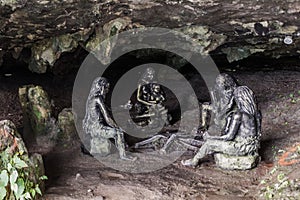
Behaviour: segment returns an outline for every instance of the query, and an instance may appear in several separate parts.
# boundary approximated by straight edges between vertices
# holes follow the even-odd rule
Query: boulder
[[[30,126],[35,136],[46,135],[53,124],[52,122],[51,124],[51,105],[49,100],[48,95],[43,89],[41,86],[28,85],[20,87],[19,90],[19,97],[21,105],[23,110],[24,118],[24,126]]]
[[[65,108],[59,113],[58,118],[58,124],[59,130],[58,139],[62,142],[66,142],[71,141],[75,139],[77,135],[76,134],[76,129],[74,121],[74,116],[71,108]]]

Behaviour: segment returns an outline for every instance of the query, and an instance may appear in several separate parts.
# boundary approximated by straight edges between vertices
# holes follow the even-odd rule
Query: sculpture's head
[[[217,76],[213,94],[214,96],[214,104],[217,105],[219,111],[225,111],[229,109],[230,109],[233,104],[233,93],[235,89],[237,86],[237,84],[233,78],[227,74],[223,73]]]
[[[92,90],[95,90],[96,92],[100,92],[101,95],[104,95],[108,93],[110,85],[107,79],[103,77],[99,77],[95,79],[93,83]]]
[[[224,96],[232,95],[234,90],[237,86],[237,84],[233,78],[229,75],[224,73],[217,75],[215,89],[224,94]]]
[[[234,97],[237,105],[240,110],[250,115],[255,115],[255,114],[257,111],[257,107],[254,94],[253,91],[246,86],[240,86],[236,88],[234,92]]]
[[[149,66],[143,74],[141,78],[142,85],[143,84],[147,84],[153,81],[155,74],[155,70],[152,68],[150,67]]]
[[[158,84],[154,83],[150,86],[153,86],[151,88],[153,92],[158,93],[162,92],[161,91],[161,86]]]

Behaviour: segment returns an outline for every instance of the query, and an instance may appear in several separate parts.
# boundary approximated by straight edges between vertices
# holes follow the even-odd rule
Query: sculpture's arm
[[[165,101],[165,97],[161,94],[159,96],[154,99],[156,100],[148,101],[148,102],[153,104],[151,105],[161,103]]]
[[[261,127],[262,119],[262,115],[260,111],[258,111],[257,116],[257,132],[258,136],[261,136]]]
[[[205,135],[206,139],[211,139],[224,140],[228,141],[233,140],[238,132],[239,127],[241,123],[242,114],[238,112],[238,113],[233,114],[233,116],[228,117],[227,120],[224,132],[225,133],[221,136],[213,136]]]
[[[207,103],[209,102],[204,102],[201,106],[201,127],[206,127],[207,125],[207,119],[209,115],[209,114],[212,110],[212,108],[211,104]]]
[[[148,103],[152,103],[150,105],[161,103],[164,101],[165,101],[165,99],[163,95],[160,95],[160,96],[155,99],[156,100],[148,101]]]
[[[166,100],[165,98],[165,94],[163,90],[161,90],[160,97],[160,101],[162,102]]]
[[[99,105],[101,112],[102,113],[105,120],[108,125],[112,127],[116,128],[118,127],[113,120],[109,115],[107,110],[105,106],[103,98],[100,96],[101,97],[96,97],[96,103]]]

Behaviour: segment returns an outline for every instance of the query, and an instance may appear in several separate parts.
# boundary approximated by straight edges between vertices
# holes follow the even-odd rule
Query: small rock
[[[283,42],[288,45],[292,44],[293,42],[293,40],[291,36],[287,36],[285,37]]]
[[[62,141],[61,142],[71,141],[71,140],[75,139],[77,134],[75,125],[74,120],[74,116],[71,108],[65,108],[59,113],[58,118],[58,125],[60,130],[59,132],[58,139]]]
[[[0,152],[2,152],[9,148],[12,153],[16,152],[21,151],[25,153],[28,153],[24,143],[23,142],[20,135],[17,131],[15,126],[11,121],[7,120],[2,120],[4,121],[0,121]]]
[[[125,179],[125,177],[121,174],[112,172],[108,172],[103,175],[106,175],[108,177],[121,179]]]
[[[88,189],[87,192],[90,193],[94,191],[92,189]]]
[[[78,172],[76,175],[76,178],[74,179],[78,180],[81,176],[80,172],[79,174]]]

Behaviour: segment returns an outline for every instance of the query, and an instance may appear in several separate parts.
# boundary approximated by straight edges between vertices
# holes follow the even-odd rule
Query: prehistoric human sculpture
[[[140,79],[138,83],[137,96],[137,103],[135,104],[135,108],[137,112],[136,120],[137,119],[148,119],[138,123],[138,124],[142,126],[149,125],[156,126],[154,125],[159,125],[161,121],[168,123],[167,114],[167,110],[162,104],[165,100],[165,94],[160,85],[155,82],[154,78],[155,74],[155,70],[153,68],[149,67],[148,67]],[[151,121],[150,117],[154,117]]]
[[[226,118],[225,126],[222,132],[221,136],[213,136],[209,134],[209,131],[204,133],[203,137],[205,141],[204,143],[193,158],[181,162],[186,166],[196,166],[200,160],[209,154],[220,153],[225,154],[229,156],[240,156],[253,155],[258,154],[258,149],[260,144],[261,126],[261,116],[260,112],[257,108],[257,106],[253,92],[246,86],[239,86],[233,91],[234,97],[234,102],[237,107],[235,111],[230,113]]]
[[[111,153],[111,143],[109,139],[114,139],[115,145],[118,150],[120,158],[126,160],[134,160],[134,158],[126,154],[125,149],[124,132],[119,128],[111,117],[105,104],[105,97],[109,90],[109,85],[108,80],[102,77],[99,77],[94,80],[86,104],[86,112],[85,117],[83,121],[83,129],[86,134],[90,135],[91,139],[90,144],[90,154],[95,155],[105,156]]]

